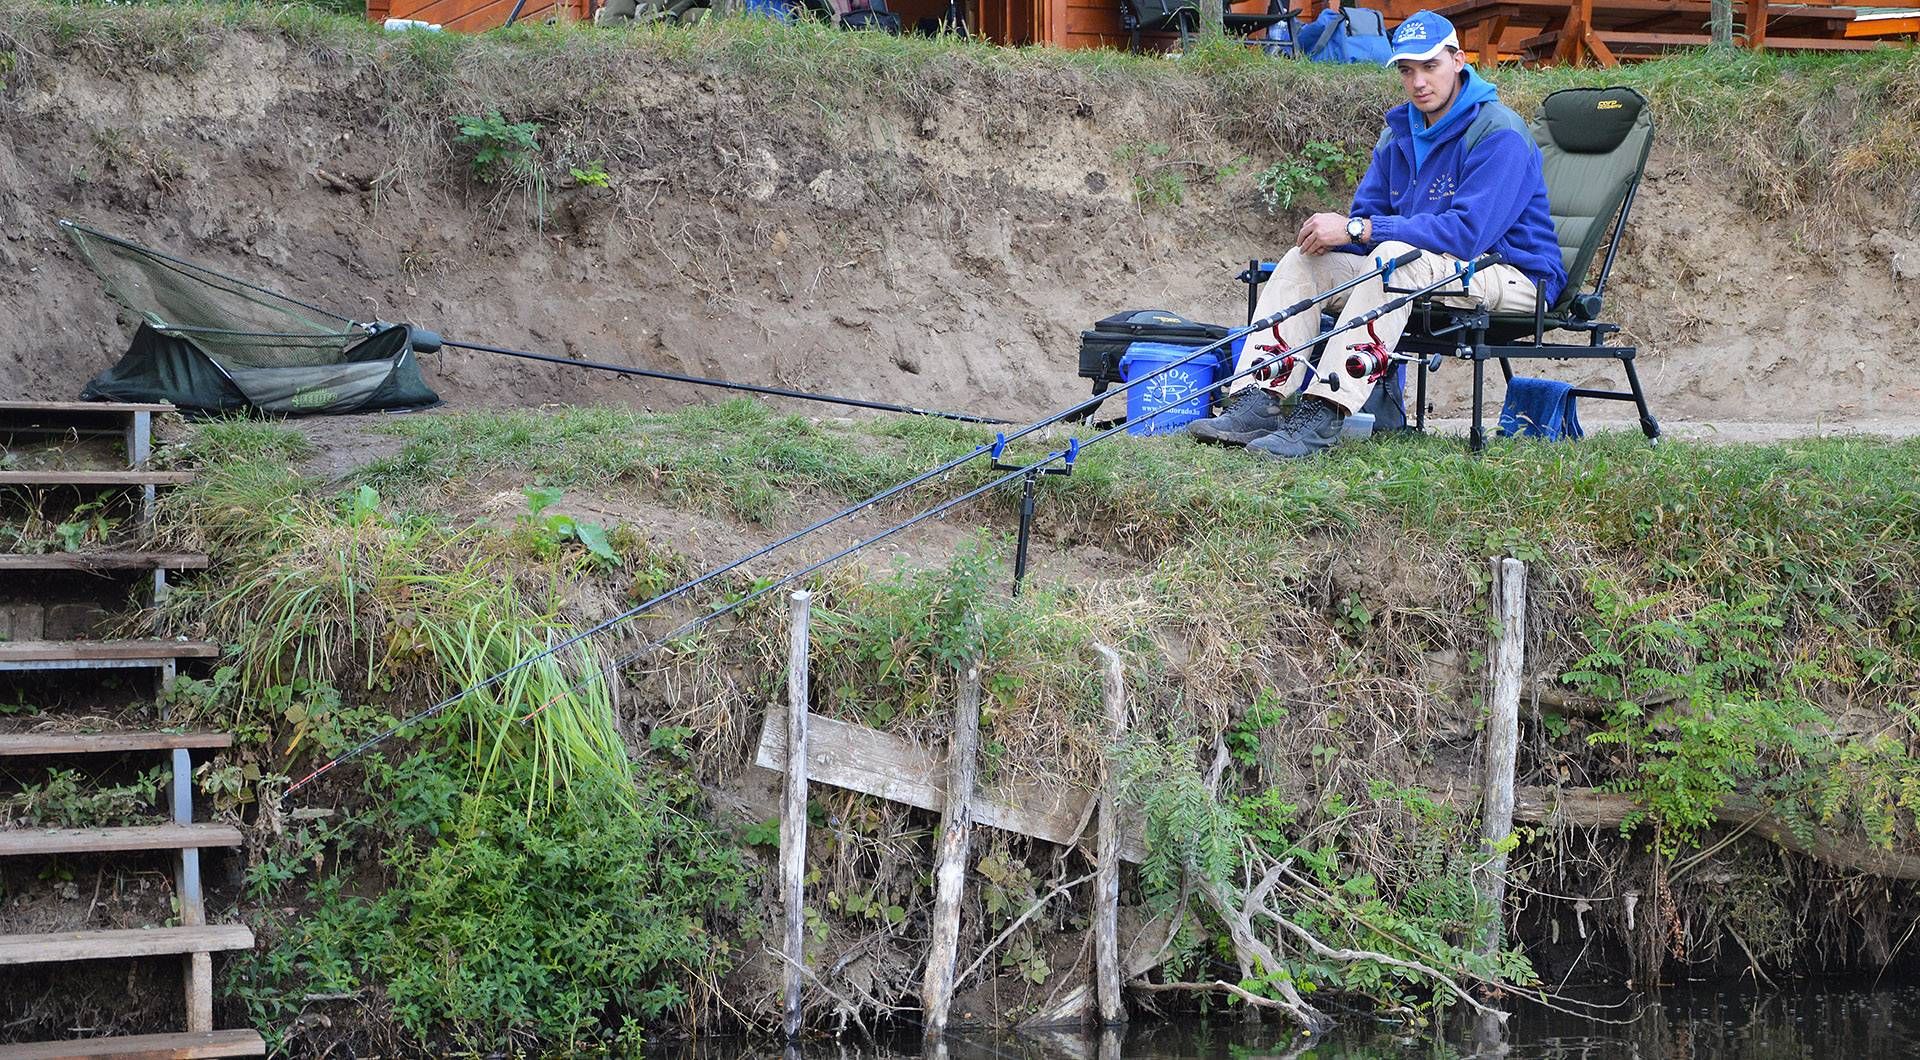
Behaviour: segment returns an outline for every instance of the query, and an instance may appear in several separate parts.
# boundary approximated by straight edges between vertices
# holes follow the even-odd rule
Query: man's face
[[[1404,59],[1396,63],[1407,96],[1417,110],[1431,120],[1444,113],[1451,104],[1458,89],[1460,77],[1466,62],[1464,52],[1443,49],[1437,56],[1419,61]]]

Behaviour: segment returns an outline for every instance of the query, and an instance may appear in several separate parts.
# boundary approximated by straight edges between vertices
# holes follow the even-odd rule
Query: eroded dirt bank
[[[68,15],[17,5],[0,11],[0,50],[13,56],[0,111],[0,311],[15,322],[0,343],[3,389],[37,397],[69,396],[124,348],[126,329],[52,224],[66,215],[365,318],[411,319],[455,336],[732,378],[1025,417],[1059,406],[1082,391],[1072,364],[1077,330],[1119,308],[1164,307],[1231,324],[1244,312],[1235,264],[1279,249],[1309,207],[1344,202],[1342,189],[1269,212],[1257,181],[1261,170],[1312,140],[1363,148],[1393,86],[1352,71],[1222,71],[969,50],[897,53],[847,40],[836,57],[748,35],[534,35],[517,40],[386,40],[343,24],[127,10]],[[1660,415],[1670,421],[1869,422],[1902,429],[1917,393],[1901,349],[1920,316],[1910,305],[1920,261],[1906,188],[1902,100],[1868,84],[1832,96],[1820,80],[1762,70],[1781,84],[1753,86],[1748,117],[1714,115],[1727,91],[1684,97],[1685,77],[1650,88],[1663,125],[1611,299],[1637,342]],[[429,359],[430,380],[460,404],[617,401],[658,408],[702,395],[465,352]],[[538,126],[538,174],[481,183],[451,119],[490,111]],[[1550,85],[1537,75],[1504,74],[1513,103],[1527,110]],[[1462,371],[1443,372],[1436,413],[1460,413]],[[598,163],[609,186],[581,186]]]

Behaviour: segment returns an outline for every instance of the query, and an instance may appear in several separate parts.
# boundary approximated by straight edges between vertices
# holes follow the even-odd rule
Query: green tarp
[[[250,409],[279,414],[314,414],[416,408],[438,404],[439,398],[422,378],[407,324],[362,324],[258,286],[64,220],[60,224],[111,295],[142,321],[121,361],[89,382],[81,396],[91,400],[168,401],[186,410],[220,412]]]

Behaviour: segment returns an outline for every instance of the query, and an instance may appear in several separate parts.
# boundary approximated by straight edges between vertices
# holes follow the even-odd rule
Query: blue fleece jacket
[[[1544,303],[1552,305],[1568,282],[1548,205],[1540,152],[1521,118],[1498,100],[1495,88],[1468,68],[1460,96],[1431,129],[1410,102],[1387,111],[1385,130],[1356,193],[1348,216],[1371,218],[1374,243],[1401,241],[1418,248],[1469,260],[1491,249],[1537,284]],[[1350,243],[1346,249],[1358,252],[1364,249]]]

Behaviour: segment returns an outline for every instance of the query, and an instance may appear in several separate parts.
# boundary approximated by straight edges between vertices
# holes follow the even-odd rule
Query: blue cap
[[[1402,60],[1422,61],[1435,57],[1446,47],[1459,48],[1459,39],[1454,26],[1445,18],[1431,11],[1422,10],[1408,17],[1392,33],[1390,39],[1392,51],[1385,64],[1390,66]]]

